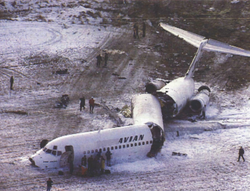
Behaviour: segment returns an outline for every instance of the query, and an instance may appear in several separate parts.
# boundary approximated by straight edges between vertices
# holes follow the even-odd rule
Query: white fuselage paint
[[[74,165],[80,165],[82,157],[85,155],[88,157],[97,155],[100,149],[102,150],[102,155],[105,157],[106,150],[109,148],[112,154],[113,162],[117,162],[120,160],[127,160],[132,157],[136,158],[145,157],[150,150],[152,143],[152,135],[150,130],[147,125],[134,125],[132,126],[128,126],[111,129],[97,131],[84,133],[75,134],[64,136],[57,138],[50,142],[44,148],[49,149],[56,154],[48,153],[43,149],[39,150],[36,154],[31,157],[35,162],[35,165],[43,169],[50,168],[60,168],[60,161],[61,155],[57,156],[58,152],[63,153],[65,152],[65,146],[72,146],[74,154]],[[52,149],[56,147],[58,149]]]
[[[192,98],[189,103],[189,105],[190,109],[194,112],[198,112],[205,108],[208,105],[209,101],[209,94],[210,94],[208,90],[206,89],[204,90],[203,90],[197,94],[193,97]]]
[[[173,112],[172,117],[174,117],[179,114],[186,105],[189,100],[190,100],[194,93],[195,87],[193,78],[181,77],[172,81],[161,89],[157,91],[167,95],[173,99],[176,105],[176,109],[174,113]]]
[[[136,106],[133,110],[133,114],[134,124],[144,124],[150,122],[154,123],[161,127],[163,132],[164,130],[161,108],[160,104],[156,97],[150,94],[142,94],[138,96],[135,96],[132,101],[132,105]]]
[[[144,99],[144,101],[135,101],[134,110],[136,114],[133,119],[137,122],[133,125],[102,130],[68,135],[57,138],[49,142],[46,146],[35,153],[30,159],[35,165],[43,169],[50,168],[56,168],[58,169],[62,167],[60,161],[64,152],[66,153],[65,147],[69,147],[73,148],[74,160],[74,166],[79,166],[81,163],[81,159],[85,154],[88,159],[92,154],[93,158],[101,150],[104,157],[107,150],[109,148],[112,154],[112,163],[117,163],[124,160],[144,159],[150,151],[153,143],[153,138],[151,130],[145,122],[151,122],[155,123],[163,129],[163,125],[160,105],[157,99],[151,94],[146,94],[142,96],[140,94],[139,97]],[[151,113],[155,113],[154,118],[150,117]],[[146,118],[142,120],[141,116]],[[141,104],[145,104],[142,107]]]

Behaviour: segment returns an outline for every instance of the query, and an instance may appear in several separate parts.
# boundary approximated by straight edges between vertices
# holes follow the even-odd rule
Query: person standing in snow
[[[10,90],[13,90],[14,78],[12,75],[10,78]]]
[[[106,51],[105,53],[104,62],[105,60],[104,67],[108,66],[107,65],[108,57],[108,53]]]
[[[96,57],[97,59],[97,67],[100,67],[102,59],[101,55],[100,54]]]
[[[94,105],[95,105],[95,101],[92,96],[90,100],[89,99],[90,112],[91,113],[93,113]]]
[[[85,167],[87,166],[87,159],[86,155],[84,155],[81,160],[81,165]]]
[[[240,157],[242,157],[242,158],[245,163],[245,160],[243,156],[244,154],[244,148],[243,150],[242,145],[239,150],[238,163],[240,161]]]
[[[52,187],[53,183],[53,182],[50,177],[47,181],[47,191],[50,191]]]
[[[103,174],[105,169],[105,160],[103,156],[101,158],[101,174]]]
[[[84,95],[81,99],[80,97],[80,111],[82,111],[82,107],[84,110],[85,106],[85,98]]]
[[[112,153],[111,153],[109,148],[108,147],[106,154],[105,152],[107,162],[107,166],[111,166],[111,157]]]

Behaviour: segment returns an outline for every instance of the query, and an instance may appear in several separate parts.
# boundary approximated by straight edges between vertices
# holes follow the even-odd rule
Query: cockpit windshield
[[[51,154],[55,156],[61,156],[62,155],[62,151],[59,151],[48,149],[46,147],[42,150],[46,153]],[[55,149],[55,146],[54,147]]]

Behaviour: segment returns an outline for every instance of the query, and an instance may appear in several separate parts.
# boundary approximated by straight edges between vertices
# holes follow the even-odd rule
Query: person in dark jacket
[[[81,163],[81,165],[86,167],[87,165],[87,158],[85,154],[83,158],[82,156]]]
[[[104,67],[108,66],[107,65],[108,57],[108,53],[106,51],[105,53],[104,62],[105,60]]]
[[[70,172],[70,174],[73,174],[74,168],[74,162],[73,164],[74,161],[73,154],[70,154],[69,158],[68,159],[69,166]]]
[[[81,112],[83,108],[84,110],[85,106],[85,98],[84,95],[81,99],[80,97],[80,110]]]
[[[94,159],[92,155],[88,158],[88,172],[89,176],[93,176],[93,165]]]
[[[109,148],[108,148],[106,153],[105,156],[106,154],[107,166],[111,166],[111,157],[112,153],[111,153]]]
[[[12,75],[10,78],[10,90],[13,90],[14,78]]]
[[[244,148],[243,150],[242,145],[239,150],[238,163],[240,161],[240,157],[242,157],[242,158],[245,163],[245,160],[243,156],[244,154]]]
[[[96,57],[97,59],[97,67],[100,67],[102,59],[101,55],[100,54]]]
[[[53,183],[53,182],[50,177],[47,181],[47,191],[50,191],[52,187]]]

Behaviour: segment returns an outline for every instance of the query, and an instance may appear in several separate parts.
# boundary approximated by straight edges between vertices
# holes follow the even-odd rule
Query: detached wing
[[[240,48],[224,43],[211,39],[209,39],[206,44],[202,49],[204,50],[217,52],[226,53],[230,54],[243,56],[250,57],[250,51]],[[160,26],[167,31],[180,38],[184,40],[190,44],[198,48],[199,48],[201,43],[205,38],[205,37],[196,34],[191,32],[185,31],[185,30],[162,23],[160,23]]]

